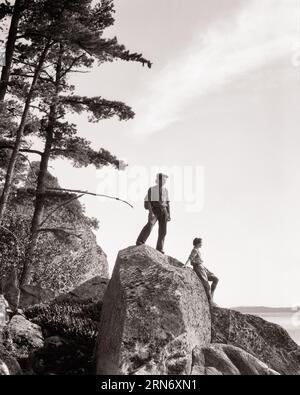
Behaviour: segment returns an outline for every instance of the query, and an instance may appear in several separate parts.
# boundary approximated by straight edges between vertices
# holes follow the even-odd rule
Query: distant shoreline
[[[237,307],[232,307],[231,309],[238,311],[242,313],[254,314],[261,313],[292,313],[300,309],[299,308],[285,307],[276,307],[256,306],[239,306]]]

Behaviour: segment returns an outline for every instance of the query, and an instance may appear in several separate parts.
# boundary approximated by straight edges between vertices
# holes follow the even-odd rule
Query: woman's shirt
[[[193,249],[189,257],[189,261],[190,261],[192,265],[203,265],[203,260],[202,262],[201,256],[200,249],[194,248]]]

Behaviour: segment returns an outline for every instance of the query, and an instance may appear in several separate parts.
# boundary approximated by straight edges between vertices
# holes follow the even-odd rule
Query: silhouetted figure
[[[156,222],[158,222],[159,227],[158,232],[158,239],[156,249],[162,253],[164,253],[164,244],[165,238],[167,231],[167,222],[170,221],[170,208],[168,191],[164,186],[168,177],[166,174],[158,173],[156,180],[156,185],[150,188],[145,198],[145,208],[149,210],[148,221],[142,230],[137,240],[136,244],[139,245],[145,244]]]
[[[188,265],[190,262],[194,270],[200,279],[201,279],[205,289],[209,302],[212,303],[214,295],[217,285],[219,281],[217,277],[204,266],[201,257],[200,249],[202,245],[202,238],[195,238],[193,242],[194,247],[185,265],[184,266]],[[210,280],[212,283],[212,285],[209,284]]]

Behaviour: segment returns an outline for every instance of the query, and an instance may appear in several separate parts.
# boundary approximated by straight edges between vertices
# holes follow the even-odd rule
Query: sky
[[[130,164],[124,172],[111,169],[94,170],[93,168],[75,169],[67,162],[61,161],[52,162],[52,171],[58,178],[62,187],[88,190],[100,193],[107,193],[127,199],[134,205],[134,209],[115,201],[88,196],[81,199],[85,206],[87,214],[99,220],[98,242],[107,254],[111,272],[119,250],[134,244],[139,232],[146,222],[147,214],[143,206],[143,199],[148,187],[153,184],[156,172],[163,171],[169,174],[168,188],[171,196],[171,215],[165,247],[165,253],[185,262],[191,250],[193,237],[203,237],[202,255],[205,265],[220,278],[215,301],[222,306],[258,305],[277,306],[295,306],[300,304],[299,278],[300,274],[300,183],[298,173],[300,166],[299,148],[300,50],[300,0],[190,0],[186,2],[179,0],[115,0],[116,22],[105,34],[110,37],[115,36],[132,51],[141,53],[153,62],[153,67],[149,69],[138,64],[119,61],[96,67],[88,74],[74,74],[72,79],[78,94],[103,97],[123,101],[132,107],[136,114],[135,120],[120,122],[116,119],[90,125],[84,115],[69,117],[78,125],[81,135],[91,140],[94,148],[104,147]],[[155,247],[157,232],[155,228],[147,244]]]

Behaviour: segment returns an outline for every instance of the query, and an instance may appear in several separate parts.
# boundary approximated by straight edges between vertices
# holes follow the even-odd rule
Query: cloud
[[[178,58],[171,60],[146,89],[142,98],[134,106],[137,113],[133,128],[137,134],[150,134],[163,130],[181,118],[189,104],[200,97],[218,90],[240,78],[268,64],[272,64],[284,56],[292,58],[292,48],[299,39],[299,15],[300,5],[299,0],[248,0],[245,6],[240,9],[235,15],[211,27],[205,32],[199,33],[188,48],[182,52]]]

